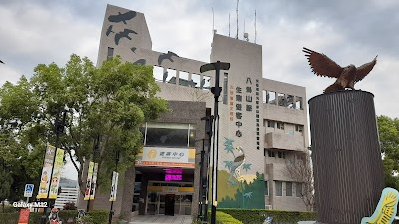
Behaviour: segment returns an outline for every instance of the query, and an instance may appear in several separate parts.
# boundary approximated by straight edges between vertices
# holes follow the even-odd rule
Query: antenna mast
[[[212,29],[212,34],[214,34],[214,10],[212,6],[212,16],[213,22],[212,26],[213,24]]]
[[[230,12],[229,14],[229,38],[230,36]]]
[[[255,24],[254,22],[255,30],[255,39],[254,37],[255,42],[253,43],[256,43],[256,38],[257,34],[256,29],[256,9],[255,12]]]
[[[238,25],[239,27],[238,18],[238,8],[239,0],[237,0],[237,6],[236,10],[237,18],[237,30],[236,39],[238,39],[238,36],[239,29]]]

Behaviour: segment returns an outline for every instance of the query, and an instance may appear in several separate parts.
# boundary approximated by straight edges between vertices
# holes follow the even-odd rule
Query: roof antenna
[[[256,29],[256,9],[255,12],[255,24],[254,22],[255,30],[255,40],[254,38],[255,42],[254,42],[256,45],[256,38],[257,34]]]
[[[213,22],[212,26],[213,24],[212,29],[212,33],[215,34],[216,32],[214,28],[214,10],[212,6],[212,16]]]
[[[238,21],[238,8],[239,0],[237,0],[236,15],[237,13],[237,30],[236,39],[238,39],[238,35],[239,29],[238,24],[239,26]]]
[[[229,38],[230,36],[230,11],[229,13]]]

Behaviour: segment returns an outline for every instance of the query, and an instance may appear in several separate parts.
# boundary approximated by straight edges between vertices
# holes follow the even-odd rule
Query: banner
[[[98,167],[98,163],[95,163],[94,165],[94,169],[93,174],[91,187],[90,200],[94,200],[95,196],[96,186],[97,177]]]
[[[20,213],[18,224],[28,224],[29,221],[30,209],[22,209],[21,208]]]
[[[88,174],[87,177],[86,188],[84,200],[88,200],[90,199],[90,195],[92,179],[93,174],[94,162],[89,162]]]
[[[59,148],[57,148],[54,166],[53,170],[53,174],[51,182],[49,197],[49,199],[55,199],[57,198],[60,181],[61,175],[63,168],[64,150]]]
[[[43,198],[47,198],[48,194],[50,181],[49,178],[51,177],[53,165],[53,162],[55,154],[55,147],[51,146],[52,145],[47,145],[47,146],[44,163],[41,176],[38,194],[37,199]]]
[[[113,172],[112,182],[111,189],[110,200],[108,201],[116,201],[117,190],[118,178],[118,174],[117,172]]]

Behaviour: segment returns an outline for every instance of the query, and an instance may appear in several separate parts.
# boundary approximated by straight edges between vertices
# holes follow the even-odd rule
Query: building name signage
[[[255,113],[256,121],[256,136],[257,150],[260,150],[260,135],[259,128],[260,124],[259,119],[259,108],[260,94],[259,85],[259,81],[260,80],[256,79],[256,87],[255,91],[256,95],[256,101],[255,99],[256,105],[256,109]]]
[[[147,166],[157,166],[180,167],[195,167],[194,159],[190,159],[190,151],[194,150],[196,149],[180,148],[172,148],[150,147],[144,147],[142,152],[142,156],[138,155],[136,158],[136,165]]]
[[[162,187],[162,192],[173,193],[178,193],[179,191],[179,187],[165,186]]]

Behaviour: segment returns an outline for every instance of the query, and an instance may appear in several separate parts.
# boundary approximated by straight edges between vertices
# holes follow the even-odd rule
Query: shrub
[[[255,209],[218,209],[218,211],[221,211],[230,215],[236,219],[243,222],[245,224],[262,224],[267,216],[272,217],[273,219],[272,223],[276,223],[295,224],[299,221],[316,220],[316,212],[310,212],[288,211],[273,210]]]
[[[65,203],[63,207],[63,210],[77,210],[77,208],[74,202],[67,202],[69,203]]]
[[[219,224],[242,224],[244,223],[236,219],[230,215],[220,211],[217,211],[216,214],[216,223]]]

